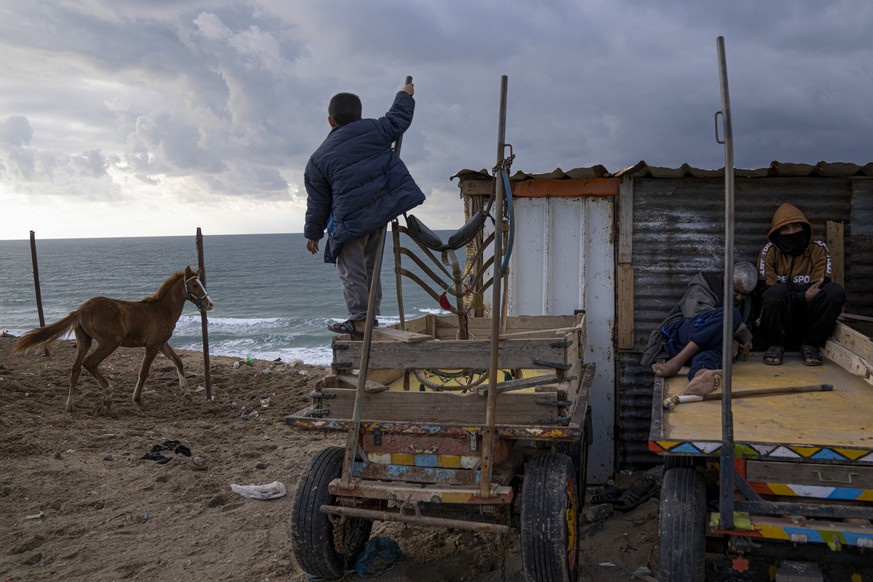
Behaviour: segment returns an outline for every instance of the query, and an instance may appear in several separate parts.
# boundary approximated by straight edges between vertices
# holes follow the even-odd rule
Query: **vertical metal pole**
[[[32,229],[30,232],[30,243],[32,262],[32,269],[34,280],[36,302],[38,314],[39,326],[44,327],[45,323],[41,295],[41,291],[39,278],[38,263],[35,239],[35,233]],[[44,346],[43,355],[47,357],[50,355],[48,348]]]
[[[501,168],[504,158],[508,76],[504,74],[501,79],[496,176],[494,258],[493,265],[491,317],[491,334],[489,376],[489,386],[486,409],[486,422],[484,430],[480,471],[480,496],[486,498],[491,496],[491,476],[495,435],[498,366],[499,362],[501,307],[502,256],[503,248],[504,189]]]
[[[352,468],[357,451],[360,434],[364,389],[366,385],[375,315],[375,309],[376,289],[379,284],[387,225],[381,228],[378,234],[379,238],[378,249],[374,262],[374,266],[369,291],[367,315],[364,334],[353,412],[353,422],[348,432],[341,478],[342,487],[351,488]],[[402,143],[402,134],[395,140],[394,151],[396,155],[400,154]],[[406,76],[405,85],[411,84],[412,76]]]
[[[208,334],[208,324],[207,313],[205,309],[200,309],[203,344],[204,372],[205,388],[205,396],[208,402],[212,400],[211,372],[210,365]],[[207,290],[206,274],[204,262],[203,240],[201,228],[197,226],[196,237],[196,245],[198,257],[198,269],[200,281]]]
[[[731,402],[732,370],[733,308],[734,204],[734,169],[731,114],[724,37],[719,36],[717,40],[725,150],[725,243],[724,270],[724,307],[722,357],[723,382],[722,389],[722,444],[720,458],[720,521],[722,529],[731,530],[734,526],[734,501],[733,497],[734,475],[734,438]]]

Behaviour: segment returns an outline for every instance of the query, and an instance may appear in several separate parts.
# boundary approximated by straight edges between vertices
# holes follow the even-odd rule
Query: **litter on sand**
[[[287,492],[284,484],[278,481],[275,481],[271,483],[260,485],[251,484],[245,485],[231,484],[230,486],[232,491],[242,496],[247,498],[265,500],[279,498],[285,496]]]
[[[191,456],[191,452],[189,448],[183,445],[178,441],[166,441],[160,445],[155,445],[141,458],[147,460],[153,460],[160,464],[167,464],[171,459],[170,457],[166,457],[161,454],[161,451],[170,451],[187,456]]]

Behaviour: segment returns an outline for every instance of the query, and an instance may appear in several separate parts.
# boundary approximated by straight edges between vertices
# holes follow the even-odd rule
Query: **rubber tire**
[[[692,468],[679,467],[670,469],[665,472],[661,490],[659,526],[660,549],[659,554],[659,582],[697,582],[705,579],[706,517],[706,490],[704,475]]]
[[[328,447],[319,452],[311,461],[300,477],[292,506],[290,531],[294,556],[300,567],[310,575],[326,579],[336,579],[342,577],[362,551],[371,533],[372,521],[359,518],[344,518],[342,539],[352,540],[345,550],[336,548],[334,536],[334,526],[329,516],[319,511],[322,505],[336,504],[336,497],[330,494],[328,486],[332,480],[341,476],[345,449],[338,447]]]
[[[578,505],[577,496],[576,471],[572,460],[564,454],[548,454],[535,457],[525,464],[521,500],[521,519],[520,523],[522,563],[527,580],[543,582],[568,582],[577,580],[579,565]]]

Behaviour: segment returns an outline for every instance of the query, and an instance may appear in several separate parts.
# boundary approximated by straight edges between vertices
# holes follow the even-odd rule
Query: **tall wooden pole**
[[[718,36],[717,41],[718,60],[720,77],[721,101],[724,130],[725,162],[725,233],[723,335],[722,358],[723,377],[722,392],[722,445],[720,455],[720,513],[721,527],[726,530],[734,529],[734,501],[733,496],[734,478],[734,437],[731,396],[732,380],[733,300],[734,201],[734,159],[730,102],[724,37]]]
[[[209,348],[208,335],[208,324],[207,313],[205,309],[200,309],[203,344],[204,371],[205,381],[205,391],[207,401],[212,400],[211,371],[210,366]],[[197,226],[196,237],[196,245],[198,257],[198,268],[200,280],[205,288],[208,289],[204,261],[203,240],[201,228]]]
[[[41,291],[39,278],[38,263],[35,239],[35,233],[32,229],[30,232],[30,243],[32,262],[32,269],[34,280],[36,302],[38,314],[38,318],[40,327],[44,327],[45,323],[41,295]],[[50,355],[47,347],[44,347],[43,352],[44,356],[48,357]]]
[[[484,498],[492,497],[491,488],[491,475],[493,460],[493,447],[495,440],[496,408],[497,392],[496,388],[499,362],[500,332],[502,305],[501,297],[503,242],[504,199],[503,168],[504,156],[508,77],[504,74],[501,79],[498,127],[498,139],[495,194],[495,226],[492,286],[489,385],[486,408],[486,420],[484,429],[480,470],[480,496]]]

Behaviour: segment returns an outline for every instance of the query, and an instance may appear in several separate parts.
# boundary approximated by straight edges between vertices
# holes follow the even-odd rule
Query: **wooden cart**
[[[722,443],[721,400],[680,404],[670,412],[662,406],[664,398],[680,393],[687,382],[684,376],[656,380],[649,448],[666,457],[660,516],[660,580],[703,581],[706,549],[733,556],[735,568],[742,569],[749,557],[789,558],[822,563],[839,562],[843,567],[869,569],[873,566],[873,368],[873,344],[868,336],[838,322],[834,337],[823,351],[828,357],[822,367],[804,367],[799,356],[787,354],[783,366],[765,366],[758,353],[733,367],[734,466],[734,526],[730,530],[721,527],[719,516],[719,459]],[[746,389],[777,388],[820,384],[834,386],[832,391],[744,398],[739,395]]]
[[[302,476],[294,499],[291,530],[295,556],[302,568],[314,576],[337,578],[353,564],[368,538],[374,519],[506,535],[514,528],[520,530],[524,569],[531,580],[575,580],[578,564],[577,513],[584,499],[586,457],[591,433],[586,418],[594,366],[581,362],[585,344],[585,316],[509,317],[499,343],[496,421],[492,448],[485,445],[487,382],[482,382],[480,373],[489,368],[491,320],[471,317],[468,328],[472,339],[456,340],[457,318],[430,316],[406,323],[406,330],[379,327],[374,332],[362,405],[360,432],[348,481],[343,478],[343,463],[347,450],[330,446],[314,457]],[[362,343],[341,335],[333,340],[333,375],[318,385],[308,407],[287,417],[287,424],[299,429],[351,431],[357,383],[353,368],[360,359]],[[488,490],[483,492],[481,466],[491,466]]]

